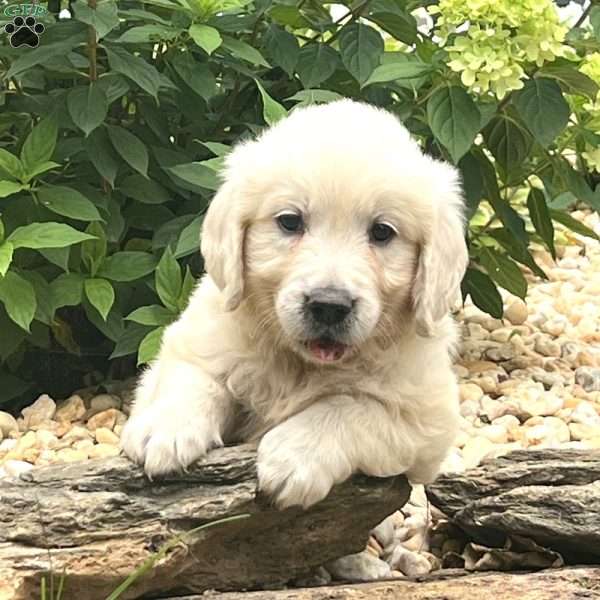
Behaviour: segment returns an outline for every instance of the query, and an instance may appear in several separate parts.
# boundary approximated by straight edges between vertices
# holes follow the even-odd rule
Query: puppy
[[[122,449],[152,477],[183,468],[222,443],[258,439],[258,485],[282,508],[294,505],[307,507],[323,499],[333,486],[356,472],[383,477],[404,473],[415,483],[431,482],[456,434],[458,418],[457,384],[450,364],[458,332],[448,312],[456,298],[468,259],[464,236],[463,204],[456,169],[425,156],[396,117],[381,109],[348,100],[299,109],[254,140],[238,144],[227,157],[224,180],[204,219],[201,248],[207,270],[180,319],[166,329],[158,358],[142,376],[132,414],[122,433]]]

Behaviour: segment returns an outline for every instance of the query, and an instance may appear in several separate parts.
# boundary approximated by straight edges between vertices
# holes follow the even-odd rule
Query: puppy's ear
[[[225,299],[225,308],[230,311],[235,310],[242,301],[244,286],[244,268],[243,253],[245,230],[239,208],[240,198],[236,198],[234,183],[226,180],[213,198],[203,221],[201,239],[201,252],[203,256],[207,272],[224,295]]]
[[[425,337],[429,337],[435,334],[435,324],[446,315],[458,298],[460,287],[469,259],[464,236],[464,206],[457,171],[445,163],[433,162],[433,171],[430,176],[435,177],[433,188],[433,216],[427,237],[421,248],[413,292],[413,301],[418,335]]]

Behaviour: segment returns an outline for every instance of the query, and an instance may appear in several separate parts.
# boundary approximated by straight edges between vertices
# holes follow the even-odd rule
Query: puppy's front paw
[[[165,411],[152,408],[131,417],[124,427],[121,438],[121,444],[124,451],[131,459],[143,466],[147,476],[152,477],[184,469],[197,459],[203,456],[212,448],[222,445],[222,441],[217,431],[210,427],[208,421],[200,416],[180,415],[176,416],[165,414]]]
[[[326,497],[334,485],[344,480],[352,473],[347,460],[335,453],[327,455],[327,448],[309,447],[310,433],[297,431],[283,423],[267,433],[262,439],[259,446],[257,463],[259,490],[271,497],[278,508],[282,509],[298,505],[306,509]]]

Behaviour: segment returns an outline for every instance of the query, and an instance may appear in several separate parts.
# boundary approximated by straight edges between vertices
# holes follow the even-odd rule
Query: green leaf
[[[393,0],[375,0],[368,5],[369,11],[366,17],[392,36],[396,39],[410,45],[415,44],[418,40],[417,33],[417,20],[408,12],[403,8],[406,3]]]
[[[133,134],[121,127],[112,125],[107,127],[109,137],[115,149],[119,154],[131,167],[142,175],[147,176],[148,163],[149,159],[145,145]]]
[[[281,119],[287,116],[287,112],[285,108],[271,97],[265,90],[259,81],[255,79],[256,84],[260,92],[263,104],[263,118],[268,125],[272,125]]]
[[[0,198],[4,198],[23,190],[29,188],[29,186],[14,182],[10,181],[0,181]]]
[[[139,202],[146,204],[161,204],[167,202],[174,196],[153,180],[147,179],[137,173],[126,178],[119,187],[119,191],[126,196],[133,198]]]
[[[37,305],[34,288],[28,281],[13,271],[8,271],[4,277],[0,278],[0,300],[4,305],[7,313],[13,322],[26,331],[30,332],[30,325],[34,317]]]
[[[65,56],[76,46],[83,41],[81,36],[74,36],[67,40],[49,44],[42,44],[37,48],[29,51],[25,53],[12,63],[4,78],[7,80],[28,71],[35,66],[46,62],[57,56]]]
[[[85,221],[96,221],[102,219],[95,205],[78,191],[64,186],[46,186],[39,188],[38,193],[41,204],[53,212],[73,219]]]
[[[186,307],[188,303],[190,297],[192,293],[196,282],[190,271],[189,266],[186,266],[186,269],[181,291],[180,295],[178,299],[177,304],[179,311],[183,311]]]
[[[353,77],[361,84],[367,81],[379,63],[380,57],[384,51],[384,43],[382,38],[378,31],[366,25],[359,23],[353,23],[343,27],[339,37],[340,51],[343,64]]]
[[[472,268],[468,268],[461,286],[463,291],[463,295],[470,295],[473,302],[478,308],[496,318],[500,319],[503,315],[503,304],[502,297],[491,279],[486,274]]]
[[[147,24],[145,25],[133,27],[125,31],[116,41],[120,43],[130,43],[135,44],[152,42],[152,43],[165,40],[170,41],[176,38],[178,31],[170,27],[158,24]]]
[[[432,71],[432,66],[420,61],[412,61],[406,61],[390,62],[377,66],[368,79],[363,83],[363,87],[377,83],[382,83],[395,82],[402,79],[412,79],[420,77],[427,74]]]
[[[160,260],[155,274],[156,290],[163,304],[172,311],[177,311],[177,304],[178,298],[181,292],[182,282],[181,270],[179,265],[168,245]]]
[[[172,66],[183,81],[187,85],[197,94],[207,101],[211,99],[218,92],[215,78],[208,65],[195,61],[189,52],[179,53],[171,61]]]
[[[558,222],[574,232],[581,235],[600,241],[600,237],[592,230],[566,212],[550,209],[550,215],[553,220]]]
[[[113,47],[105,49],[111,69],[123,75],[138,85],[144,90],[156,99],[161,80],[160,75],[156,68],[143,59],[133,55],[120,47]]]
[[[67,224],[52,222],[45,222],[43,223],[34,223],[16,228],[8,237],[7,240],[12,242],[15,249],[24,247],[33,249],[48,248],[59,248],[72,245],[94,237],[77,230]]]
[[[6,173],[7,175],[19,180],[24,180],[24,168],[21,160],[14,155],[3,148],[0,148],[0,170]]]
[[[328,90],[312,89],[305,90],[302,90],[285,100],[292,101],[299,101],[300,105],[306,105],[322,103],[326,103],[342,99],[344,97],[339,94]]]
[[[113,29],[119,25],[119,21],[117,9],[117,3],[110,0],[106,0],[99,2],[95,8],[91,8],[87,3],[82,0],[78,0],[74,5],[75,13],[77,19],[93,27],[96,31],[96,39],[98,40],[106,36]]]
[[[150,305],[141,307],[135,310],[126,317],[126,319],[143,325],[156,326],[167,325],[174,321],[177,315],[161,305]]]
[[[480,122],[480,114],[478,108],[464,89],[456,86],[440,88],[429,99],[427,105],[427,118],[433,134],[448,151],[455,164],[470,149],[479,130]]]
[[[513,101],[522,118],[536,139],[544,146],[548,146],[566,127],[570,113],[570,109],[562,94],[560,88],[556,82],[545,78],[534,78],[527,81],[524,87],[515,94]]]
[[[38,123],[27,137],[23,145],[21,152],[21,159],[24,168],[27,173],[32,173],[41,165],[48,162],[51,158],[55,150],[58,134],[57,124],[53,118],[47,117]]]
[[[517,264],[493,248],[489,248],[484,246],[479,249],[477,253],[481,264],[486,270],[489,276],[499,285],[514,295],[524,299],[527,292],[527,282]]]
[[[265,41],[267,50],[276,65],[282,68],[291,79],[297,64],[300,50],[300,46],[296,37],[282,28],[275,24],[271,24],[265,36]]]
[[[47,162],[40,163],[25,175],[24,181],[28,182],[35,177],[52,169],[61,166],[61,165],[52,161],[45,161]]]
[[[204,216],[202,215],[197,217],[182,230],[178,238],[174,254],[175,258],[179,258],[198,251],[200,243],[200,231]]]
[[[107,279],[96,278],[86,279],[84,285],[85,293],[89,301],[98,311],[103,320],[106,321],[108,314],[114,303],[115,297],[114,289]]]
[[[220,183],[214,171],[201,163],[203,162],[193,162],[169,167],[162,167],[167,171],[181,179],[196,186],[215,191],[220,187]]]
[[[258,50],[252,46],[238,39],[228,36],[223,36],[222,41],[222,47],[224,48],[237,58],[244,60],[256,66],[261,66],[270,68],[269,64]]]
[[[553,79],[561,83],[567,93],[585,95],[594,101],[600,89],[596,82],[573,66],[548,64],[536,73],[535,77],[543,77]]]
[[[222,41],[221,35],[219,34],[218,30],[210,26],[202,24],[192,24],[189,29],[188,32],[193,41],[209,55],[221,45]]]
[[[464,194],[466,200],[467,212],[466,216],[468,221],[472,218],[476,212],[483,195],[484,189],[484,184],[479,163],[473,153],[469,152],[460,159],[458,166],[460,170],[462,178]]]
[[[600,6],[596,6],[592,8],[589,16],[590,22],[592,26],[596,39],[600,42]]]
[[[53,264],[59,267],[64,271],[69,271],[68,265],[70,257],[70,247],[65,247],[63,248],[52,248],[40,249],[38,250],[41,255],[52,264]]]
[[[96,239],[84,241],[81,247],[81,257],[84,264],[87,268],[92,277],[94,277],[106,257],[107,249],[107,243],[106,234],[102,226],[98,222],[93,222],[86,228],[86,232],[95,236]]]
[[[88,137],[84,139],[84,148],[93,166],[98,172],[113,188],[119,165],[115,156],[113,147],[110,142],[106,131],[102,128],[98,128],[91,133]]]
[[[144,326],[131,322],[123,329],[119,337],[117,338],[115,347],[109,358],[112,359],[136,353],[142,340],[149,331],[148,326]]]
[[[2,394],[0,400],[0,405],[7,404],[12,400],[19,397],[33,386],[33,382],[23,380],[8,372],[0,371],[0,389],[2,389]]]
[[[103,319],[96,308],[92,306],[87,297],[83,297],[82,303],[85,313],[89,321],[107,338],[116,342],[122,336],[124,329],[124,321],[116,306],[108,313],[106,320]]]
[[[335,71],[339,62],[339,58],[337,52],[328,45],[317,43],[308,43],[300,49],[296,71],[302,83],[305,88],[313,88],[318,86],[332,75]]]
[[[527,200],[527,205],[529,213],[533,226],[548,248],[552,256],[556,261],[556,253],[554,243],[554,228],[548,207],[542,191],[535,188],[531,188]]]
[[[83,293],[84,277],[78,273],[63,273],[54,279],[50,284],[50,296],[55,310],[65,306],[78,306],[82,302]]]
[[[488,231],[488,235],[498,241],[504,249],[513,259],[529,268],[534,273],[543,279],[549,279],[545,273],[534,260],[528,249],[527,244],[517,237],[509,230],[505,228],[496,228]]]
[[[157,356],[160,349],[162,338],[165,328],[166,327],[158,327],[146,335],[139,346],[137,363],[138,365],[147,363],[153,360]]]
[[[529,155],[533,141],[528,131],[518,125],[511,119],[503,115],[499,115],[491,120],[483,132],[484,139],[488,148],[509,179],[514,172],[519,172],[523,162]]]
[[[11,242],[6,241],[0,244],[0,276],[4,277],[12,261],[14,247]]]
[[[97,274],[100,277],[106,278],[113,281],[124,282],[133,281],[143,277],[154,271],[157,261],[154,256],[145,252],[133,251],[122,251],[114,254],[105,259]]]
[[[87,136],[95,129],[105,121],[108,109],[108,102],[104,90],[94,82],[90,82],[87,86],[75,88],[70,91],[67,96],[67,106],[71,117],[73,121]]]

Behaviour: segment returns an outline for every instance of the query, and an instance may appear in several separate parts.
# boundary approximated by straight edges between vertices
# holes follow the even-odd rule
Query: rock
[[[106,458],[120,455],[120,447],[110,444],[103,443],[99,443],[90,447],[88,452],[89,458]]]
[[[85,439],[92,440],[93,436],[89,430],[82,426],[73,426],[68,432],[63,435],[61,442],[71,444],[76,441]]]
[[[543,445],[547,447],[558,447],[561,443],[570,441],[570,434],[568,426],[560,419],[555,417],[545,417],[540,424],[535,425],[526,429],[524,437],[527,445]]]
[[[374,556],[368,552],[364,551],[363,552],[342,557],[327,564],[326,569],[331,575],[334,580],[367,581],[372,581],[390,576],[391,570],[389,565],[384,561]]]
[[[394,550],[389,560],[389,564],[393,569],[398,570],[408,577],[416,577],[428,574],[431,570],[432,566],[426,557],[422,556],[416,552],[408,550],[402,546],[397,546]]]
[[[117,422],[119,415],[123,415],[121,416],[126,419],[125,415],[115,408],[111,408],[96,414],[89,419],[87,423],[87,428],[91,431],[95,431],[97,428],[102,427],[112,430]]]
[[[34,466],[28,462],[23,461],[19,460],[7,460],[2,464],[3,468],[8,475],[15,477],[17,477],[23,473],[30,471]]]
[[[485,361],[477,360],[469,362],[464,365],[467,369],[471,375],[479,375],[484,374],[490,371],[497,371],[499,366],[495,363],[490,361]]]
[[[590,438],[594,438],[600,435],[600,426],[596,425],[592,425],[583,423],[570,423],[568,427],[573,440],[585,440]]]
[[[54,416],[57,421],[75,421],[81,419],[86,412],[86,408],[82,398],[78,395],[72,395],[58,406],[55,416]]]
[[[488,439],[481,436],[477,436],[468,441],[463,448],[462,453],[464,464],[466,469],[474,468],[493,450],[494,444]]]
[[[577,405],[572,412],[570,416],[571,422],[600,426],[600,416],[592,403],[582,400]]]
[[[84,451],[71,448],[64,448],[56,451],[56,456],[57,462],[63,462],[67,463],[71,462],[84,461],[88,458],[88,453]]]
[[[486,461],[483,465],[464,474],[442,474],[427,490],[430,501],[447,515],[477,543],[489,546],[502,546],[506,535],[516,535],[531,539],[540,545],[560,553],[568,563],[589,562],[600,560],[600,496],[598,492],[600,477],[600,452],[592,450],[569,450],[560,448],[552,449],[515,451],[503,457]],[[582,507],[585,507],[585,518],[582,520]]]
[[[120,440],[118,436],[109,429],[105,427],[98,427],[95,431],[95,438],[98,443],[103,443],[113,445],[119,445]]]
[[[521,390],[522,397],[516,400],[522,417],[526,419],[532,416],[550,416],[554,414],[563,407],[564,401],[556,394],[550,391],[545,391],[542,385],[539,384],[535,385],[530,385]]]
[[[45,449],[52,449],[58,445],[58,438],[55,434],[50,431],[44,430],[38,430],[36,434],[36,438],[37,444],[40,448]]]
[[[461,402],[469,401],[478,402],[484,395],[483,391],[480,387],[475,384],[471,383],[465,383],[459,385],[460,397]]]
[[[492,442],[497,444],[506,443],[508,442],[508,433],[506,428],[501,425],[495,424],[491,424],[483,427],[478,430],[478,434],[486,438]]]
[[[378,541],[382,548],[385,548],[393,542],[394,538],[395,523],[397,518],[394,513],[384,520],[376,527],[371,531],[371,535]]]
[[[589,392],[600,391],[600,368],[596,368],[584,366],[576,369],[575,374],[575,382],[582,386],[585,391]]]
[[[36,432],[30,431],[18,439],[17,443],[14,448],[13,453],[15,456],[15,458],[22,458],[23,453],[28,449],[36,446],[37,442]]]
[[[26,427],[30,427],[38,424],[44,421],[50,420],[54,417],[56,410],[56,405],[53,399],[46,394],[42,394],[31,406],[25,408],[21,411]]]
[[[110,394],[99,394],[92,398],[90,402],[90,408],[88,412],[88,417],[91,417],[99,413],[112,408],[117,409],[121,409],[121,400],[117,396]]]
[[[504,317],[513,325],[521,325],[527,321],[528,315],[528,311],[526,303],[522,300],[517,298],[504,310]]]
[[[5,439],[0,442],[0,453],[6,453],[12,451],[15,447],[17,443],[17,441],[18,440],[9,438],[10,439]]]
[[[6,412],[0,411],[0,431],[2,431],[3,436],[7,437],[11,431],[17,431],[18,427],[17,422],[13,416]]]
[[[548,338],[540,336],[536,339],[534,348],[536,352],[537,352],[543,356],[550,357],[561,357],[561,348],[558,343],[553,341]]]

